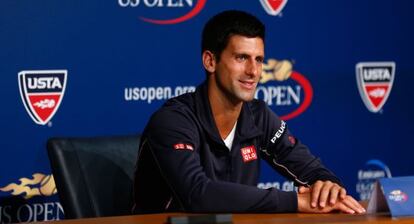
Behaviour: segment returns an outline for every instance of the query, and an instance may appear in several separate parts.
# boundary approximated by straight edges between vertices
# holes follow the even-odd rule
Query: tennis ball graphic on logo
[[[279,61],[275,59],[269,59],[268,58],[267,63],[263,63],[263,68],[259,83],[265,83],[272,80],[281,81],[287,80],[291,75],[292,71],[292,64],[291,62],[287,60],[283,60]]]
[[[291,74],[292,70],[292,65],[289,61],[285,60],[284,60],[277,62],[274,68],[274,76],[277,81],[283,81],[289,78]]]

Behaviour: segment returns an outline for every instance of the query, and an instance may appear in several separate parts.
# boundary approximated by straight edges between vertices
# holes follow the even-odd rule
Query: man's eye
[[[242,61],[248,60],[246,59],[249,58],[245,55],[240,55],[236,56],[236,59]]]
[[[262,58],[256,58],[256,61],[259,63],[263,63],[264,61],[264,59]]]

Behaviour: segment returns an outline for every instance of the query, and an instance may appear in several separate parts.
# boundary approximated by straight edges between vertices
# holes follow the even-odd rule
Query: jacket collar
[[[195,104],[196,112],[197,116],[206,132],[207,132],[211,139],[220,144],[224,144],[223,140],[222,140],[212,114],[210,103],[208,98],[208,94],[207,81],[198,86],[195,95]],[[260,135],[263,133],[256,126],[254,120],[254,116],[250,108],[250,103],[243,103],[242,109],[238,119],[237,127],[236,128],[235,139],[249,139]]]

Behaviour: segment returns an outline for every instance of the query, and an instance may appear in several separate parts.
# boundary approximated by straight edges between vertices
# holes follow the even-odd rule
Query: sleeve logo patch
[[[246,146],[248,147],[241,148],[241,152],[243,160],[245,163],[253,160],[257,160],[257,155],[256,150],[254,145],[250,145],[252,146]]]
[[[295,137],[291,136],[289,136],[288,139],[292,145],[295,145],[296,141]]]
[[[188,150],[193,151],[194,149],[194,147],[190,144],[178,143],[176,144],[172,147],[176,150]]]

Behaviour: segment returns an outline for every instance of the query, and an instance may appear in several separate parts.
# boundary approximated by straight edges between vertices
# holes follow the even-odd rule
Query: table
[[[317,223],[342,224],[346,223],[348,224],[365,223],[398,224],[414,224],[414,217],[391,218],[388,213],[382,213],[371,215],[366,214],[362,215],[351,215],[339,213],[321,214],[314,214],[293,213],[289,214],[233,214],[232,219],[234,224],[274,224]],[[99,224],[113,223],[128,224],[165,224],[168,217],[171,216],[189,215],[184,213],[161,213],[163,214],[140,215],[110,217],[79,219],[46,222],[49,224]]]

